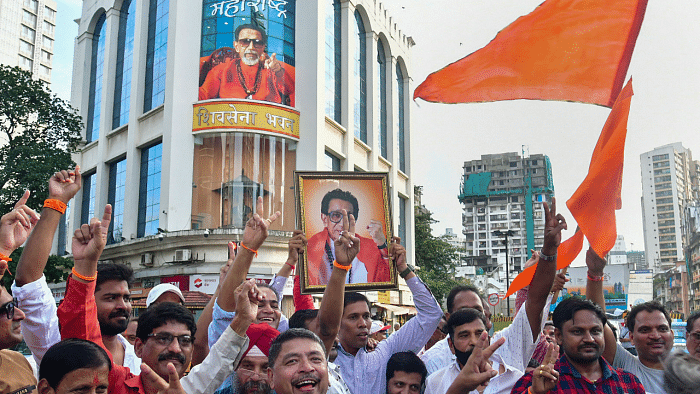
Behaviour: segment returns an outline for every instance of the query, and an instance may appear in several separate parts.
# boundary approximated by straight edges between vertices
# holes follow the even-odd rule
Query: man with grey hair
[[[299,328],[294,328],[286,331],[278,336],[273,342],[270,348],[268,375],[272,388],[278,394],[292,394],[298,390],[312,394],[326,394],[329,387],[327,356],[323,342],[311,331]]]

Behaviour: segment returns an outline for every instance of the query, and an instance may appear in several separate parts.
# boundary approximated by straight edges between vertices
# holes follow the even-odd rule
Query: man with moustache
[[[686,347],[689,354],[693,357],[700,360],[700,311],[696,311],[687,318],[686,325]]]
[[[260,27],[250,24],[239,25],[235,32],[234,50],[239,56],[214,67],[208,74],[203,84],[199,89],[199,100],[218,98],[241,98],[265,101],[294,106],[294,71],[293,67],[276,59],[276,53],[269,56],[265,52],[267,44],[267,37],[265,33]]]
[[[670,317],[664,306],[656,301],[651,301],[634,306],[626,317],[626,325],[630,333],[630,339],[636,349],[637,357],[625,350],[623,346],[617,342],[612,329],[606,325],[605,332],[605,350],[602,356],[616,368],[621,368],[632,373],[640,379],[647,393],[659,394],[668,392],[664,389],[663,372],[663,360],[673,347],[673,334]],[[588,268],[586,294],[587,298],[605,310],[605,299],[603,290],[604,270],[606,260],[598,256],[593,249],[589,249],[586,256],[586,263]]]
[[[294,394],[301,392],[312,394],[326,394],[329,387],[327,356],[324,344],[316,334],[303,328],[292,328],[279,335],[272,344],[270,349],[268,375],[272,388],[276,394]]]
[[[558,305],[553,314],[556,341],[563,350],[563,355],[557,358],[557,346],[551,343],[543,364],[519,379],[510,394],[546,394],[553,390],[559,393],[613,393],[644,394],[645,389],[635,375],[621,369],[614,369],[602,356],[606,344],[604,332],[607,320],[601,308],[587,300],[572,297],[563,301]]]

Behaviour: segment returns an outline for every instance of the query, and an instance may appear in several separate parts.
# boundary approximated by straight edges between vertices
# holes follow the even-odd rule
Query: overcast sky
[[[610,109],[589,104],[517,100],[506,102],[446,105],[428,103],[420,100],[411,106],[413,150],[413,182],[424,187],[423,202],[439,222],[433,226],[433,232],[440,236],[448,226],[461,233],[461,209],[458,198],[463,162],[480,158],[482,154],[521,152],[522,145],[527,145],[531,154],[547,154],[551,160],[555,190],[560,210],[568,220],[570,230],[564,234],[565,239],[573,234],[575,223],[565,204],[585,177],[592,152]],[[640,154],[667,143],[680,142],[700,156],[700,134],[697,126],[700,122],[700,57],[697,52],[700,47],[700,2],[694,0],[652,1],[648,5],[628,74],[633,77],[634,95],[629,121],[623,182],[623,209],[617,213],[618,233],[625,236],[628,248],[643,249],[643,236],[641,204]],[[401,30],[417,42],[412,52],[411,72],[413,90],[429,74],[485,46],[498,32],[517,18],[534,10],[542,0],[386,0],[385,4]],[[58,18],[52,89],[65,98],[69,98],[74,39],[78,28],[72,20],[80,17],[82,0],[58,0]]]

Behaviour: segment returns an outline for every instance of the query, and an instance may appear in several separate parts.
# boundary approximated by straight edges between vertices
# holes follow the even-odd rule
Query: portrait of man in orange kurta
[[[199,89],[199,100],[204,100],[218,98],[241,98],[266,101],[285,105],[294,106],[295,76],[294,67],[276,59],[276,53],[266,54],[267,36],[263,29],[251,24],[245,24],[238,27],[235,32],[234,50],[230,56],[225,56],[225,62],[215,65],[206,73],[206,77],[200,75],[204,80]],[[212,59],[201,59],[200,73],[211,63]]]
[[[321,218],[324,227],[319,232],[308,238],[307,248],[308,274],[308,286],[326,285],[329,279],[335,257],[334,241],[339,237],[342,231],[342,208],[357,219],[360,211],[357,198],[348,191],[344,191],[338,188],[325,194],[321,202]],[[371,219],[367,228],[371,238],[367,238],[356,234],[360,241],[360,251],[352,263],[352,267],[347,276],[347,283],[373,283],[390,281],[390,270],[386,236],[381,221]]]

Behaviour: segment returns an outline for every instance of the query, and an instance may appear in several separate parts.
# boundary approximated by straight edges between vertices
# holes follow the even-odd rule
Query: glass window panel
[[[147,64],[146,73],[144,113],[164,103],[165,75],[166,69],[165,67],[167,52],[168,17],[169,13],[169,0],[150,0],[148,33],[147,52]]]
[[[131,75],[132,71],[134,40],[135,22],[136,0],[126,0],[122,5],[122,11],[119,22],[118,45],[116,68],[115,86],[113,116],[112,128],[114,129],[128,123],[130,107]]]
[[[325,26],[326,30],[325,53],[327,66],[325,72],[327,75],[326,82],[326,110],[325,115],[339,123],[341,122],[341,80],[342,76],[341,61],[341,13],[339,0],[329,0],[326,4],[326,17]]]
[[[107,244],[122,242],[123,238],[124,198],[125,200],[126,174],[126,158],[110,165],[110,178],[108,194],[108,200],[113,209],[113,217],[109,228]]]
[[[160,187],[162,144],[160,143],[149,148],[142,150],[141,159],[141,163],[139,195],[139,208],[138,215],[137,236],[142,237],[156,234],[159,222],[160,206]]]
[[[95,202],[96,180],[96,175],[97,174],[93,173],[88,175],[83,175],[83,190],[81,212],[81,216],[80,223],[85,224],[89,223],[91,219],[95,216]]]
[[[398,141],[399,169],[404,172],[406,171],[405,142],[405,108],[404,85],[404,76],[400,64],[397,63],[396,68],[397,93],[398,111],[397,127]]]
[[[367,100],[366,96],[367,92],[366,81],[366,41],[364,25],[360,13],[355,11],[355,27],[354,32],[356,37],[354,59],[355,64],[354,69],[355,82],[354,103],[354,129],[355,137],[366,143],[367,141]]]
[[[104,59],[105,37],[105,14],[103,13],[98,20],[93,37],[92,48],[90,89],[87,124],[86,131],[86,140],[90,142],[98,139],[99,135],[101,112],[101,102],[103,79]]]

